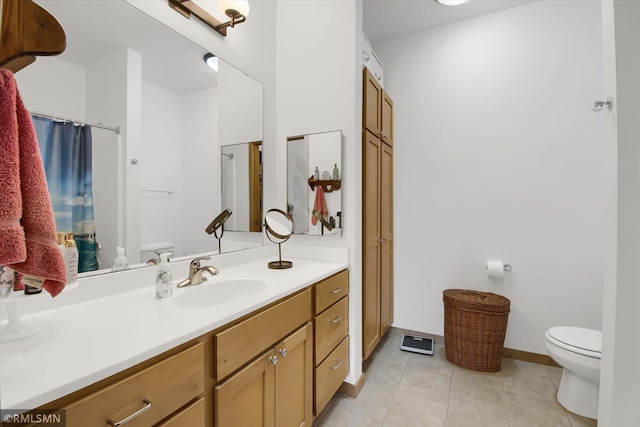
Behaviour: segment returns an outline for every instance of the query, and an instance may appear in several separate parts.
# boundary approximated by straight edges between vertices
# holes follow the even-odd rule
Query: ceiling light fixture
[[[203,58],[204,62],[211,68],[215,71],[217,72],[218,70],[218,57],[211,53],[206,53]]]
[[[211,12],[211,4],[214,1],[194,0],[168,0],[169,5],[188,19],[192,14],[223,36],[226,36],[228,27],[232,28],[237,24],[245,22],[250,10],[249,5],[247,0],[217,0],[218,9],[231,20],[223,23],[214,17],[215,13]]]
[[[467,2],[469,0],[435,0],[439,3],[443,5],[450,6],[457,6]]]

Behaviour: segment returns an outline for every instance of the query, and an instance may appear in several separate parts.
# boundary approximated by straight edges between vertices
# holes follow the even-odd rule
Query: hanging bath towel
[[[0,233],[0,265],[6,265],[23,274],[43,279],[42,287],[54,297],[64,289],[66,279],[65,264],[61,253],[57,247],[55,223],[42,163],[32,121],[20,98],[14,76],[9,70],[0,69],[0,154]]]

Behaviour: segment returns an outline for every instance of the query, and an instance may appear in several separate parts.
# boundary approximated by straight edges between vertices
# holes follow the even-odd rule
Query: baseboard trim
[[[529,362],[556,367],[560,367],[550,356],[526,351],[508,348],[503,348],[502,357]],[[401,335],[403,334],[416,335],[433,339],[435,343],[444,345],[444,338],[443,336],[426,333],[418,331],[414,331],[395,327],[390,327],[390,334]]]
[[[551,357],[547,355],[530,352],[508,348],[503,348],[502,355],[503,357],[518,360],[530,362],[549,366],[560,367]]]
[[[358,396],[364,385],[365,381],[365,375],[363,372],[357,380],[355,384],[351,384],[344,381],[340,388],[338,392],[353,398],[355,398]]]

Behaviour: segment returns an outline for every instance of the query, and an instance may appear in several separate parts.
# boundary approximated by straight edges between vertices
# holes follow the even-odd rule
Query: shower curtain
[[[68,233],[73,232],[79,255],[78,272],[98,270],[96,237],[95,235],[92,184],[92,146],[91,127],[86,125],[80,126],[70,122],[61,122],[38,116],[32,115],[44,167],[58,232]]]

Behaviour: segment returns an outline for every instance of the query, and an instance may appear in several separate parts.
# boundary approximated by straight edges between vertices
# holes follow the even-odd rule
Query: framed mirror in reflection
[[[293,233],[327,237],[341,235],[342,227],[342,192],[341,131],[332,131],[288,138],[287,151],[287,194],[288,214],[293,218],[294,226]]]
[[[116,255],[116,246],[124,246],[130,265],[143,265],[159,251],[173,251],[173,259],[217,251],[217,242],[204,231],[211,219],[226,208],[221,199],[220,146],[262,141],[263,107],[263,89],[261,84],[221,59],[216,73],[202,59],[209,52],[122,0],[91,2],[56,0],[37,1],[61,23],[67,35],[67,48],[60,56],[42,57],[16,74],[19,90],[27,108],[34,113],[42,113],[54,121],[75,121],[79,127],[88,122],[121,129],[119,134],[98,126],[92,127],[92,175],[95,236],[102,249],[98,257],[100,271],[109,271]],[[225,252],[262,245],[261,233],[235,231],[225,233]]]

